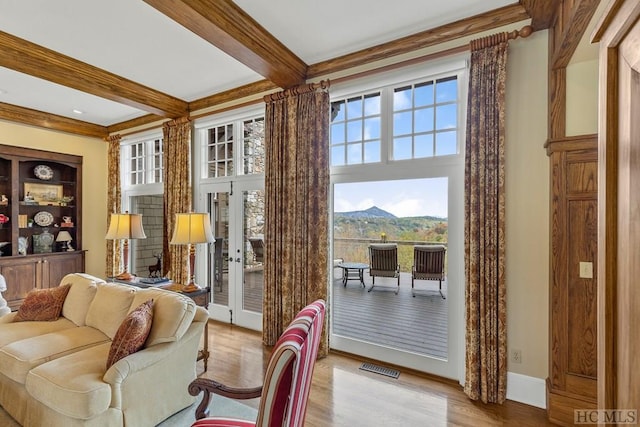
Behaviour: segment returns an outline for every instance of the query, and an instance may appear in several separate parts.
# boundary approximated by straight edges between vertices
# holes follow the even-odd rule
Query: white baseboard
[[[507,374],[507,399],[544,409],[546,409],[546,384],[544,379],[537,378],[515,373],[509,372]]]

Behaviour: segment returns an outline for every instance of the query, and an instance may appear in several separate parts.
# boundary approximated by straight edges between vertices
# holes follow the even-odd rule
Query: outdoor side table
[[[347,262],[343,262],[336,265],[343,269],[343,285],[346,287],[348,280],[359,280],[363,287],[365,287],[363,275],[365,269],[369,268],[369,265],[364,263]]]

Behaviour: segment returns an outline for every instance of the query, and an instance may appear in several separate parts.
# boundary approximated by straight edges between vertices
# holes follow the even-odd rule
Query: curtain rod
[[[337,78],[331,80],[333,84],[338,84],[368,76],[405,67],[428,61],[469,51],[472,40],[469,43],[462,45],[413,58],[385,66]],[[532,25],[528,25],[518,30],[514,30],[510,32],[506,33],[508,39],[515,39],[518,37],[526,38],[534,31]],[[496,33],[500,35],[505,33]]]

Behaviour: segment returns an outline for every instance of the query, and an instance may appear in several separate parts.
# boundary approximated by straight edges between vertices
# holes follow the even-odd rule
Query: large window
[[[352,95],[333,101],[331,105],[331,166],[343,166],[453,155],[458,153],[458,123],[459,95],[457,74],[431,79],[421,79],[415,82],[389,86]]]
[[[154,132],[138,136],[134,139],[123,139],[121,143],[121,153],[122,203],[122,212],[126,211],[143,214],[142,218],[146,239],[136,239],[130,241],[129,262],[130,271],[141,277],[146,277],[150,274],[149,266],[157,264],[162,255],[163,227],[164,220],[163,201],[163,140],[161,131]]]

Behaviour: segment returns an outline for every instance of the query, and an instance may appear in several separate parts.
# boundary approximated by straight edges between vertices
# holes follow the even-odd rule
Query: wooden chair
[[[369,245],[369,250],[370,266],[369,273],[372,278],[372,285],[368,292],[372,291],[375,285],[375,277],[380,277],[397,278],[397,286],[395,290],[395,294],[398,294],[400,283],[400,266],[398,263],[397,244],[393,243],[387,243],[385,244],[373,244]]]
[[[259,237],[252,237],[248,239],[251,245],[254,254],[254,258],[255,262],[262,263],[264,262],[264,242],[263,238]]]
[[[196,410],[196,421],[191,427],[224,426],[248,426],[267,427],[274,426],[303,427],[307,402],[325,316],[325,301],[317,300],[300,311],[280,337],[273,350],[266,371],[263,385],[255,388],[243,389],[230,387],[206,378],[197,378],[189,386],[189,393],[194,396],[204,391],[203,399]],[[238,399],[248,399],[261,397],[256,422],[223,417],[206,418],[211,392],[226,397]]]
[[[439,280],[439,292],[443,299],[447,299],[442,292],[442,282],[445,278],[445,260],[446,248],[442,245],[414,245],[414,264],[412,268],[412,294],[415,298],[414,280]]]

